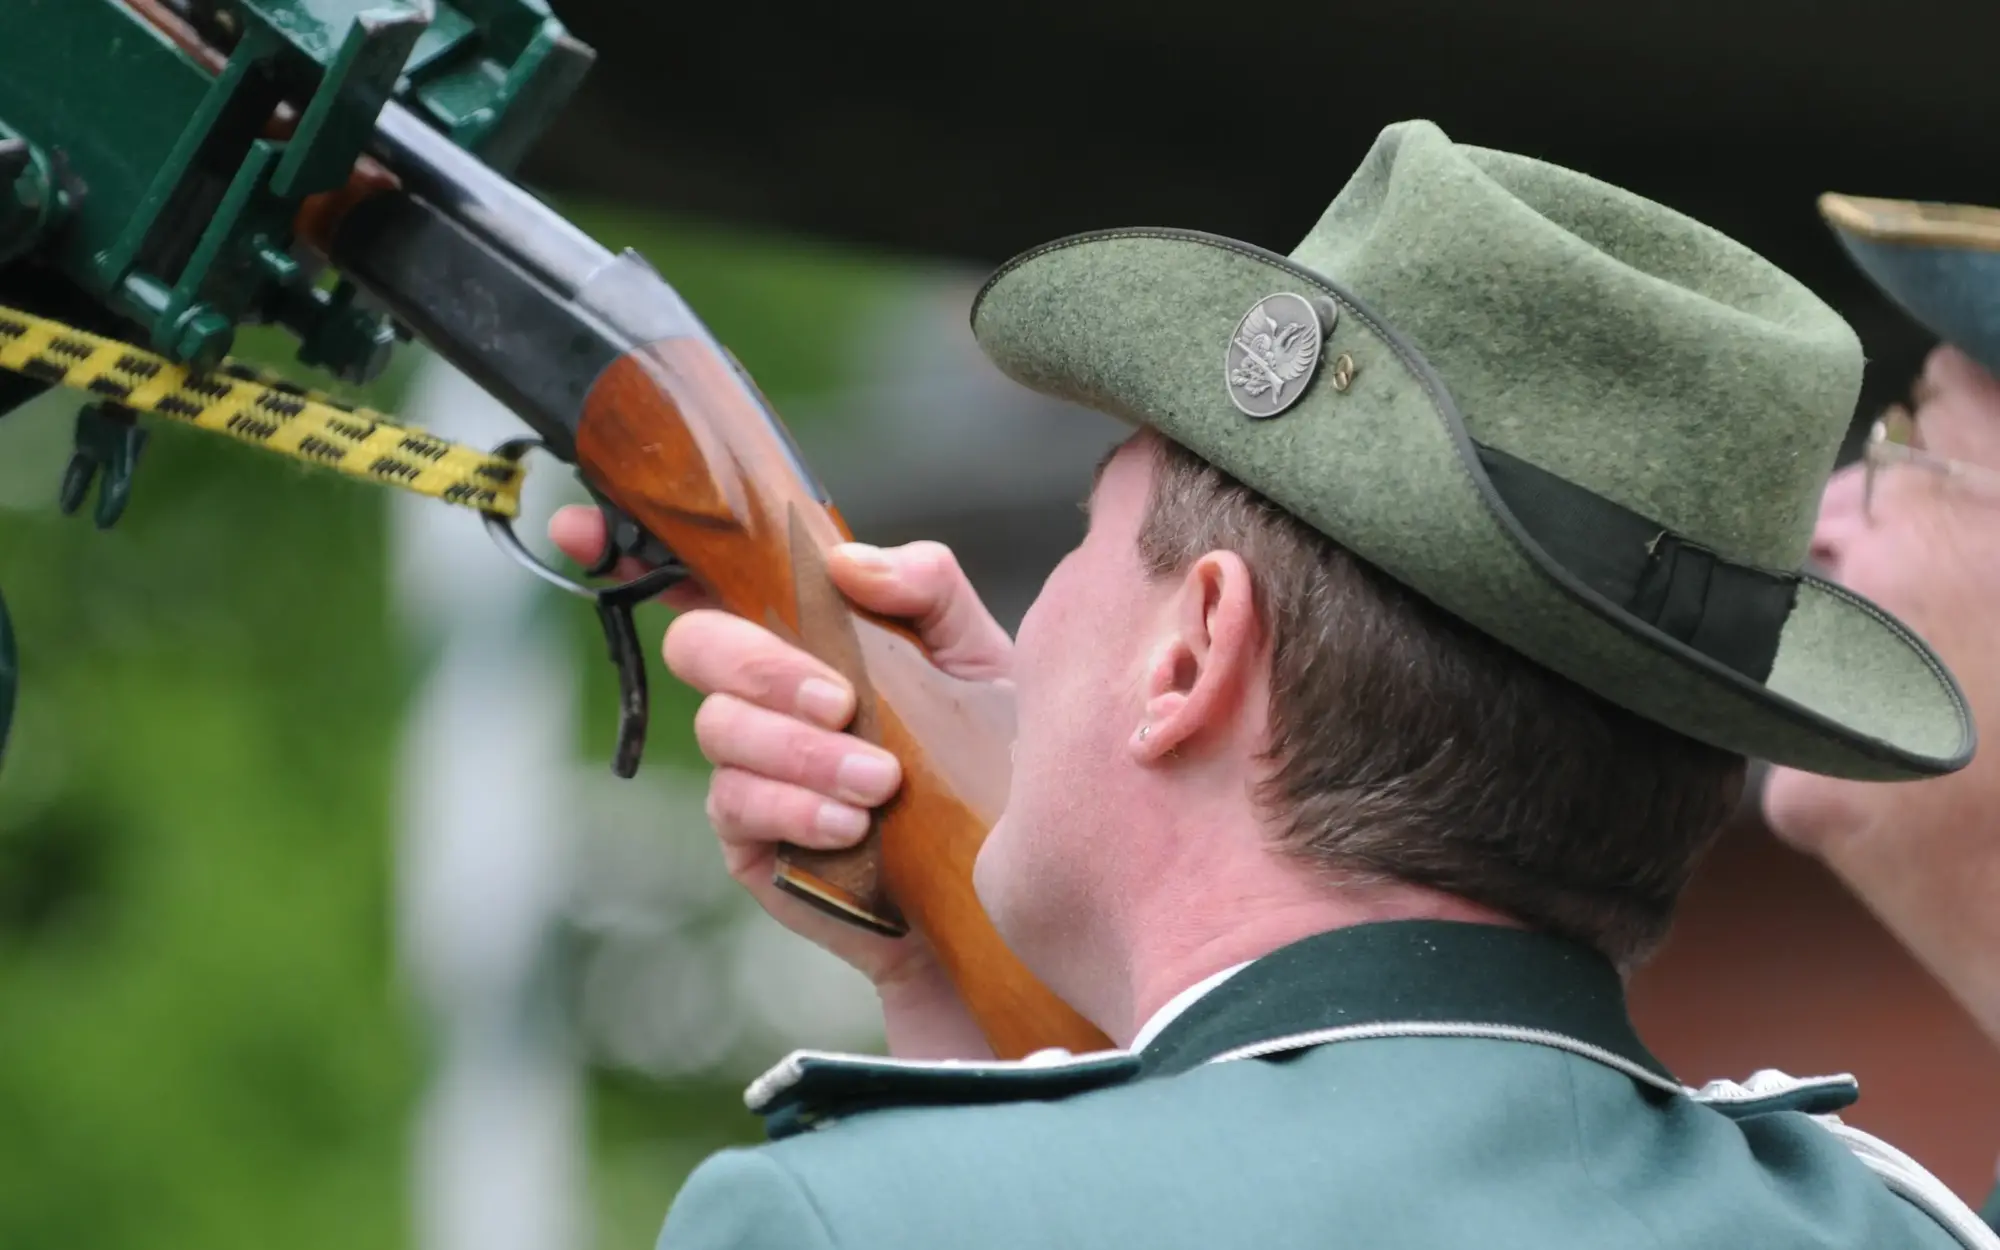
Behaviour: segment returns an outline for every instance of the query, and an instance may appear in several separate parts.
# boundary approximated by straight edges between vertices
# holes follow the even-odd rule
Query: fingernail
[[[843,804],[829,801],[821,805],[816,818],[816,827],[822,833],[832,837],[855,838],[867,830],[870,818],[867,813]]]
[[[891,565],[886,553],[872,545],[851,542],[840,545],[840,551],[848,560],[872,571],[886,571]]]
[[[831,728],[844,724],[850,713],[849,695],[843,688],[818,678],[810,678],[802,681],[797,694],[798,708],[802,713],[816,722]]]
[[[877,755],[854,753],[846,756],[838,766],[836,778],[838,785],[861,801],[873,804],[886,798],[895,779],[896,769],[892,762]]]

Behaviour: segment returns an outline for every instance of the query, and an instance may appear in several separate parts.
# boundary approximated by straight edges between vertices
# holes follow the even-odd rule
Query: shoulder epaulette
[[[773,1140],[816,1128],[853,1114],[892,1107],[971,1105],[1058,1098],[1125,1082],[1137,1074],[1141,1062],[1136,1054],[1118,1049],[1078,1054],[1052,1048],[1018,1060],[919,1060],[807,1050],[794,1051],[747,1087],[744,1097],[749,1110],[765,1118],[767,1131]]]

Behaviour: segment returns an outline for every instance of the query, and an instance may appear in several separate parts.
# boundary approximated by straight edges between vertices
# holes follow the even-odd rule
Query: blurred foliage
[[[397,981],[393,940],[391,759],[414,662],[388,623],[384,491],[155,419],[129,512],[110,532],[52,507],[77,398],[57,393],[0,423],[0,580],[19,632],[24,683],[0,787],[0,1244],[14,1250],[391,1246],[408,1243],[409,1113],[424,1072],[424,1044]],[[612,246],[635,246],[674,282],[778,404],[842,385],[844,334],[897,285],[895,264],[597,205],[568,205],[574,219]],[[604,1076],[592,1090],[602,1246],[647,1246],[685,1170],[716,1145],[757,1136],[734,1087],[694,1081],[665,1086]],[[586,701],[584,759],[608,760],[616,693],[593,616],[580,603],[573,614]],[[663,611],[643,616],[656,696],[649,759],[694,758],[688,721],[694,702],[666,676],[656,656]],[[237,354],[297,373],[286,340],[252,330]],[[364,396],[391,412],[414,353]]]

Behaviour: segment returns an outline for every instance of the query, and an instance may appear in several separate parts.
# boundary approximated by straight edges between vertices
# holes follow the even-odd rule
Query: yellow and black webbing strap
[[[392,422],[384,415],[299,386],[234,360],[202,375],[142,349],[0,305],[0,367],[46,382],[77,389],[131,408],[232,437],[308,463],[447,502],[510,517],[518,516],[523,465]]]

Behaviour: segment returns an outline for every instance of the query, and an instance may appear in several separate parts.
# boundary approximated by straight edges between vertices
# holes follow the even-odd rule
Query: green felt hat
[[[1016,257],[992,277],[973,304],[972,331],[997,366],[1027,387],[1159,430],[1453,614],[1612,702],[1697,739],[1768,762],[1854,779],[1907,779],[1950,772],[1970,760],[1975,732],[1959,686],[1929,647],[1877,605],[1803,571],[1818,501],[1856,405],[1864,358],[1851,327],[1804,287],[1744,247],[1684,216],[1600,181],[1519,155],[1455,144],[1433,124],[1390,125],[1306,239],[1287,258],[1232,239],[1179,229],[1118,229],[1062,239]]]

